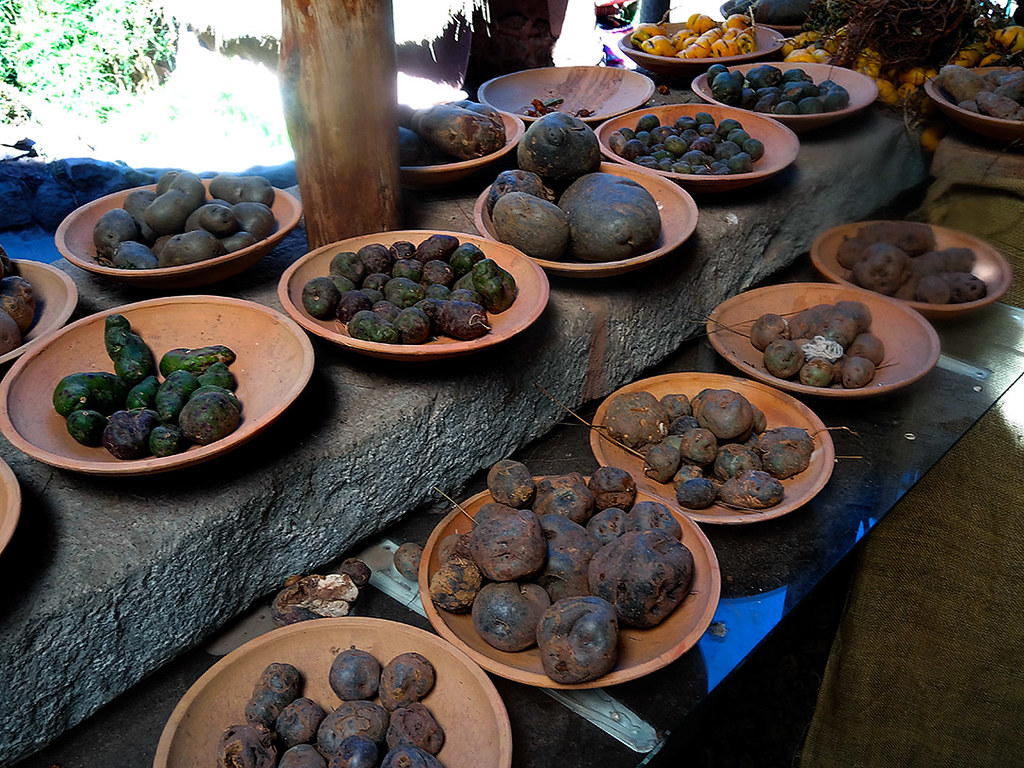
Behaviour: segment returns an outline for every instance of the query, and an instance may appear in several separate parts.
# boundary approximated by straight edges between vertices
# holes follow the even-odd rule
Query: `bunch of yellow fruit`
[[[643,52],[654,55],[687,59],[714,58],[738,55],[758,50],[750,18],[741,14],[734,14],[721,23],[704,14],[694,14],[689,17],[684,27],[670,34],[666,26],[659,24],[640,24],[629,37],[634,46]]]
[[[784,39],[781,51],[785,62],[822,63],[828,63],[838,49],[840,34],[824,37],[819,31],[811,30],[802,32],[794,37]]]

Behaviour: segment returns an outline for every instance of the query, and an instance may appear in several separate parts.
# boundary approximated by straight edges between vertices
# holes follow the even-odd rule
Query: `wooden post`
[[[287,126],[295,154],[309,247],[314,248],[348,237],[399,228],[400,218],[400,191],[395,48],[391,0],[282,0],[282,35],[280,49],[279,77]]]

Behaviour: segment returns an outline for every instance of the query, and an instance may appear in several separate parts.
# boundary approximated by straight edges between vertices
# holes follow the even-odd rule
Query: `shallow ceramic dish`
[[[20,516],[21,502],[20,486],[16,477],[8,464],[0,458],[0,555],[9,543],[14,533]]]
[[[157,745],[154,768],[188,768],[216,764],[217,744],[223,730],[232,724],[245,722],[244,708],[263,669],[273,661],[293,664],[303,676],[303,694],[330,711],[341,702],[327,682],[332,662],[340,651],[354,647],[374,655],[382,665],[401,653],[416,652],[427,658],[436,670],[436,683],[423,700],[445,732],[445,743],[437,756],[447,768],[510,768],[513,738],[506,709],[492,682],[466,654],[429,632],[398,622],[374,618],[348,617],[306,621],[276,629],[246,643],[217,662],[193,684],[174,708]]]
[[[849,104],[846,108],[827,113],[803,115],[783,115],[763,113],[754,113],[750,110],[742,110],[752,114],[765,114],[798,133],[805,132],[828,125],[858,113],[870,106],[877,99],[878,89],[874,82],[868,77],[852,70],[826,64],[796,63],[775,62],[770,65],[784,71],[801,68],[816,84],[829,79],[842,86],[848,91],[850,98]],[[728,106],[714,98],[706,72],[693,79],[691,89],[706,102],[722,106]],[[756,63],[730,67],[730,71],[737,71],[744,74],[760,64]]]
[[[544,673],[537,646],[515,653],[500,651],[484,641],[474,627],[471,614],[459,615],[436,609],[429,596],[429,581],[439,568],[438,548],[443,538],[452,533],[468,533],[473,523],[457,508],[437,525],[425,544],[419,571],[420,596],[427,616],[435,630],[489,672],[514,681],[542,688],[585,689],[608,686],[636,679],[666,666],[694,646],[710,624],[718,603],[721,581],[717,558],[709,541],[700,529],[672,505],[671,510],[683,529],[682,541],[692,553],[694,560],[694,577],[689,593],[670,615],[655,627],[644,629],[620,626],[617,663],[610,673],[594,680],[574,685],[558,684]],[[494,500],[489,491],[483,491],[459,505],[472,518],[485,503]],[[651,496],[639,492],[636,501],[654,500]]]
[[[824,424],[809,408],[791,396],[772,387],[745,379],[719,374],[699,372],[667,374],[638,381],[622,387],[604,400],[595,413],[593,423],[596,427],[604,424],[609,402],[619,394],[647,391],[659,399],[667,394],[684,394],[691,398],[705,388],[729,389],[741,394],[765,414],[768,429],[784,426],[802,427],[814,438],[814,449],[809,467],[797,475],[781,481],[786,492],[781,503],[765,510],[743,511],[716,504],[704,510],[681,510],[684,514],[697,522],[719,524],[745,524],[776,518],[798,509],[812,499],[827,483],[833,470],[835,454],[833,442]],[[604,437],[602,429],[591,429],[590,441],[593,454],[602,466],[616,466],[627,470],[635,479],[637,489],[677,508],[674,485],[656,482],[644,475],[644,460]]]
[[[717,62],[727,66],[773,58],[782,49],[784,36],[776,30],[760,25],[755,27],[755,38],[758,50],[748,53],[725,57],[686,59],[648,54],[635,47],[627,35],[621,36],[618,42],[619,49],[643,69],[660,75],[691,78]],[[676,31],[685,27],[683,23],[665,24],[670,36]]]
[[[713,347],[727,360],[748,375],[773,387],[792,392],[826,398],[854,399],[884,394],[909,385],[926,375],[937,363],[940,352],[940,341],[930,323],[918,313],[892,299],[865,290],[828,283],[784,283],[746,291],[726,300],[713,310],[707,323],[708,337]],[[804,385],[797,379],[780,379],[768,372],[763,364],[763,353],[752,345],[749,338],[750,327],[760,315],[771,312],[785,317],[818,304],[833,304],[839,301],[860,301],[869,308],[872,318],[871,332],[880,338],[885,346],[886,354],[872,381],[863,388],[845,389],[840,385],[824,388]]]
[[[596,130],[602,154],[611,161],[674,181],[693,192],[721,192],[743,187],[765,180],[781,172],[795,160],[799,152],[800,142],[795,133],[777,121],[759,114],[735,108],[699,103],[660,106],[639,110],[605,121]],[[762,141],[765,149],[764,155],[755,162],[752,172],[717,176],[684,174],[646,168],[626,160],[615,153],[608,143],[612,133],[623,127],[635,128],[637,121],[645,114],[655,114],[662,125],[670,124],[683,115],[693,116],[700,112],[710,113],[717,124],[727,118],[738,120],[752,137]]]
[[[63,220],[55,234],[55,245],[64,258],[84,270],[116,279],[132,286],[158,290],[190,288],[214,283],[236,275],[257,263],[272,251],[298,223],[302,212],[301,205],[297,199],[283,190],[274,188],[275,198],[271,207],[275,220],[275,228],[268,237],[249,247],[193,264],[142,270],[123,269],[99,264],[96,260],[96,250],[93,244],[93,228],[102,215],[113,208],[119,208],[133,189],[124,190],[102,197],[76,209]],[[155,185],[147,185],[141,189],[155,189]],[[209,186],[209,180],[204,180],[204,185]]]
[[[514,150],[525,132],[525,124],[518,116],[502,113],[506,134],[506,143],[501,149],[488,155],[472,159],[420,166],[401,166],[400,177],[402,186],[411,189],[427,189],[439,187],[462,179],[494,163]]]
[[[972,274],[987,284],[987,295],[975,301],[956,304],[931,304],[923,302],[892,299],[915,310],[929,319],[942,319],[956,317],[992,303],[1001,298],[1009,288],[1012,281],[1012,268],[1003,255],[993,246],[978,238],[963,232],[931,224],[935,236],[937,249],[956,247],[970,248],[975,252],[976,260]],[[857,288],[851,279],[851,271],[841,266],[835,258],[839,247],[844,240],[855,235],[860,227],[871,222],[858,222],[832,228],[819,235],[812,243],[810,253],[812,264],[830,282]]]
[[[402,240],[418,244],[437,231],[401,230],[360,236],[329,244],[306,254],[295,262],[284,272],[278,285],[278,296],[284,310],[307,331],[338,345],[370,356],[399,361],[441,359],[467,354],[499,344],[526,329],[541,315],[548,300],[549,286],[546,276],[541,268],[518,250],[508,245],[460,232],[444,232],[478,246],[486,255],[512,274],[517,283],[518,293],[512,307],[499,314],[487,314],[492,330],[477,339],[462,341],[445,336],[420,344],[391,344],[361,340],[350,336],[344,324],[334,319],[318,320],[305,312],[301,299],[302,289],[311,278],[328,275],[331,258],[340,251],[354,251],[373,242],[389,245]]]
[[[514,114],[528,124],[538,118],[526,113],[533,109],[532,100],[544,101],[559,98],[563,101],[552,110],[580,117],[584,122],[595,123],[637,108],[644,104],[654,93],[655,85],[648,77],[635,71],[609,67],[588,66],[531,68],[494,78],[479,86],[478,97],[480,101],[502,112]],[[583,109],[592,113],[584,116],[578,114]]]
[[[929,79],[923,84],[926,93],[942,112],[955,122],[974,133],[999,142],[1007,143],[1024,139],[1024,121],[1008,120],[975,113],[960,107],[952,101],[946,91],[933,79]],[[1008,72],[1019,71],[1019,68],[985,67],[971,70],[979,74],[994,71],[1004,71]]]
[[[50,335],[45,342],[28,351],[13,366],[0,384],[0,429],[12,445],[33,458],[56,467],[95,475],[137,475],[166,471],[199,463],[231,450],[259,434],[275,420],[301,392],[310,378],[314,360],[312,346],[304,331],[278,311],[244,300],[213,296],[182,296],[154,299],[118,307],[83,318]],[[53,409],[52,394],[56,385],[67,374],[82,371],[114,371],[104,347],[104,324],[107,314],[122,313],[158,358],[171,348],[226,344],[238,355],[230,369],[237,380],[236,392],[242,404],[242,422],[232,434],[207,446],[194,445],[181,454],[119,461],[103,448],[82,446],[67,434],[65,420]]]
[[[31,326],[22,338],[24,344],[0,356],[0,365],[4,365],[20,356],[34,344],[65,324],[77,305],[78,295],[77,287],[71,278],[63,271],[52,265],[34,261],[12,259],[17,275],[25,279],[32,287],[36,305],[35,317]]]
[[[698,209],[692,197],[678,185],[666,180],[621,164],[603,162],[600,167],[601,172],[629,178],[646,188],[657,202],[662,222],[662,229],[654,250],[623,260],[607,262],[560,261],[533,258],[547,273],[568,277],[605,277],[632,271],[664,257],[688,239],[695,229],[698,218]],[[474,206],[474,222],[481,235],[495,242],[499,242],[493,227],[493,221],[486,205],[489,187],[478,197]]]

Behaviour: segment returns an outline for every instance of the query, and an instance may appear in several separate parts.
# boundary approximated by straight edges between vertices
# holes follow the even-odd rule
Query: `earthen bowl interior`
[[[13,366],[0,384],[0,429],[15,448],[46,464],[87,474],[108,475],[134,475],[160,472],[197,464],[231,450],[259,434],[278,417],[305,387],[313,368],[313,347],[303,330],[281,313],[253,302],[217,296],[184,296],[154,299],[118,307],[83,318],[52,334],[44,343],[28,351]],[[153,351],[157,360],[171,348],[193,348],[224,343],[238,355],[230,368],[237,381],[236,393],[242,404],[242,422],[233,433],[206,446],[194,445],[179,455],[119,461],[103,448],[82,446],[67,433],[65,421],[53,408],[52,394],[57,383],[68,374],[83,371],[114,371],[104,346],[104,324],[107,314],[122,313]]]
[[[607,262],[557,261],[530,257],[548,273],[566,277],[605,277],[632,271],[660,259],[675,250],[693,234],[698,220],[698,210],[695,201],[684,189],[669,181],[621,164],[602,162],[599,171],[623,177],[636,182],[645,188],[656,201],[661,216],[662,230],[653,250],[630,258]],[[488,187],[478,196],[473,209],[474,222],[478,231],[483,237],[499,242],[490,213],[487,208]]]
[[[945,319],[959,316],[999,300],[1009,288],[1013,277],[1011,266],[1003,255],[993,246],[971,234],[931,224],[938,250],[954,247],[971,248],[977,257],[972,274],[987,284],[987,295],[975,301],[955,304],[931,304],[923,302],[892,299],[913,309],[928,319]],[[810,253],[812,264],[830,282],[857,288],[856,284],[852,282],[852,272],[839,264],[836,257],[840,243],[856,234],[860,227],[871,222],[857,222],[832,228],[819,235],[812,243]]]
[[[440,187],[462,179],[494,163],[514,150],[525,132],[525,123],[519,116],[502,113],[502,117],[506,133],[506,144],[496,152],[477,158],[420,166],[401,166],[400,171],[400,179],[403,187],[411,189],[428,189]]]
[[[653,73],[670,77],[691,78],[717,62],[728,66],[774,58],[783,46],[784,35],[766,26],[757,25],[755,29],[755,39],[758,49],[749,53],[723,57],[686,59],[649,54],[634,46],[628,35],[622,35],[618,42],[618,49],[644,69]],[[665,25],[670,36],[684,27],[685,23],[672,23]]]
[[[827,398],[854,399],[885,394],[909,385],[926,375],[937,363],[940,352],[939,338],[930,323],[918,313],[896,301],[868,291],[829,283],[785,283],[749,290],[726,300],[713,310],[707,323],[708,338],[716,351],[744,373],[770,386],[794,393]],[[750,343],[749,332],[754,320],[768,312],[786,317],[819,304],[834,304],[839,301],[860,301],[868,307],[872,316],[871,332],[880,338],[885,346],[886,354],[872,381],[866,387],[845,389],[840,385],[824,388],[804,385],[797,379],[780,379],[768,372],[763,363],[763,354]]]
[[[653,94],[656,86],[647,76],[635,71],[617,68],[593,66],[573,66],[569,67],[544,67],[524,70],[493,78],[482,84],[478,90],[478,100],[500,111],[513,114],[529,124],[538,118],[526,113],[533,108],[533,100],[546,101],[559,98],[563,101],[551,109],[577,116],[585,122],[596,123],[608,118],[641,107]],[[579,115],[580,110],[588,110],[591,114]]]
[[[20,516],[21,502],[21,494],[19,482],[8,464],[0,458],[0,554],[2,554],[14,534]]]
[[[1024,136],[1024,121],[1009,120],[976,113],[962,108],[952,101],[948,93],[933,79],[928,79],[924,85],[925,92],[941,111],[952,120],[973,133],[1003,144],[1021,140]],[[982,74],[992,71],[1001,71],[1012,72],[1020,68],[991,67],[975,68],[975,73]]]
[[[794,69],[802,69],[816,84],[829,79],[842,86],[848,91],[850,98],[849,105],[842,109],[827,113],[803,115],[786,115],[770,114],[769,116],[798,133],[809,131],[831,124],[860,112],[870,106],[877,99],[878,90],[871,78],[852,70],[827,64],[797,63],[776,62],[771,65],[785,72]],[[714,97],[706,72],[693,79],[691,88],[700,98],[709,103],[728,107]],[[729,69],[745,74],[751,69],[762,64],[756,63],[736,66]],[[751,109],[742,111],[752,113]]]
[[[792,130],[773,119],[737,108],[699,103],[659,106],[637,110],[605,121],[596,130],[602,154],[609,160],[646,173],[660,176],[678,183],[690,191],[703,193],[727,191],[747,186],[767,179],[781,172],[796,160],[800,146],[799,139]],[[754,170],[748,173],[730,174],[721,176],[684,174],[646,168],[626,160],[618,155],[610,148],[609,139],[612,133],[623,127],[634,128],[642,115],[655,114],[662,125],[671,125],[680,117],[686,115],[693,116],[700,112],[708,112],[714,119],[716,124],[727,118],[738,120],[751,136],[764,144],[764,155],[752,165]]]
[[[296,261],[284,272],[278,285],[278,296],[284,310],[307,331],[342,347],[370,356],[399,361],[442,359],[467,354],[499,344],[524,330],[540,316],[548,300],[549,288],[547,277],[539,266],[512,246],[460,232],[446,232],[464,242],[476,244],[486,255],[512,274],[517,284],[518,294],[511,308],[499,314],[488,314],[491,330],[479,338],[463,341],[444,336],[435,338],[423,344],[391,344],[362,340],[350,336],[344,323],[334,319],[318,320],[307,313],[303,307],[301,297],[303,287],[311,278],[328,275],[331,260],[336,253],[357,250],[373,242],[389,245],[402,240],[418,244],[436,232],[419,230],[398,230],[355,237],[324,246],[308,253]]]
[[[537,646],[518,652],[501,651],[486,643],[475,629],[470,615],[450,613],[436,608],[429,597],[429,581],[439,568],[438,548],[442,540],[451,533],[469,533],[472,528],[472,519],[484,504],[493,501],[491,493],[484,491],[463,502],[437,525],[425,544],[419,572],[419,584],[421,599],[430,623],[441,636],[466,653],[486,671],[517,682],[541,688],[584,689],[608,686],[640,678],[669,664],[695,645],[709,625],[716,609],[721,589],[719,565],[713,548],[702,531],[673,505],[669,507],[683,529],[682,541],[692,553],[694,560],[694,577],[689,593],[670,615],[655,627],[644,629],[619,626],[618,662],[611,672],[594,680],[574,685],[558,684],[544,673]],[[649,494],[638,492],[636,501],[654,500]]]
[[[120,207],[133,189],[124,190],[107,195],[78,208],[66,217],[55,232],[55,245],[65,259],[84,270],[109,277],[136,287],[158,290],[181,289],[207,285],[237,275],[257,263],[272,251],[298,223],[302,212],[300,202],[286,191],[274,188],[275,198],[271,207],[275,220],[275,228],[268,237],[249,247],[193,264],[142,270],[123,269],[99,264],[96,260],[96,250],[93,244],[93,229],[100,217],[109,210]],[[155,189],[155,185],[147,185],[142,189]],[[209,180],[204,180],[204,184],[209,188]]]
[[[805,405],[790,395],[761,383],[727,375],[699,372],[684,372],[667,374],[634,382],[619,389],[603,401],[595,413],[593,424],[596,428],[604,424],[610,401],[619,394],[647,391],[659,399],[668,394],[683,394],[690,398],[706,388],[733,390],[741,394],[765,414],[768,429],[784,426],[803,427],[814,439],[814,449],[809,467],[797,475],[781,481],[785,490],[785,496],[780,504],[764,510],[743,511],[726,507],[717,503],[704,510],[681,509],[684,514],[697,522],[715,524],[746,524],[777,518],[798,509],[812,499],[827,483],[833,471],[835,453],[832,439],[821,420]],[[675,488],[671,483],[660,483],[644,475],[644,460],[604,436],[604,430],[594,428],[590,434],[590,444],[594,455],[600,465],[622,467],[634,477],[637,489],[677,508]]]
[[[35,316],[32,324],[22,338],[23,344],[16,348],[0,356],[0,366],[8,363],[20,356],[34,344],[64,325],[76,308],[78,297],[77,286],[68,274],[52,265],[30,260],[13,259],[12,262],[16,269],[16,274],[25,279],[32,287],[36,305]]]
[[[245,722],[244,708],[263,669],[272,662],[292,663],[304,677],[303,693],[330,711],[341,702],[328,683],[329,668],[339,652],[354,647],[373,654],[383,665],[401,653],[416,652],[427,658],[435,668],[437,682],[423,701],[445,731],[445,743],[437,757],[449,768],[510,768],[513,740],[507,712],[497,690],[484,672],[460,650],[429,632],[402,623],[375,618],[348,617],[311,620],[276,629],[246,643],[217,662],[192,685],[175,707],[160,737],[153,768],[189,768],[216,763],[218,738],[228,725]]]

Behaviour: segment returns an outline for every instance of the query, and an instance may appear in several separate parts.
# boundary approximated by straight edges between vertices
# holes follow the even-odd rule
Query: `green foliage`
[[[158,84],[172,67],[176,33],[154,0],[0,0],[0,80],[28,97],[43,99],[71,111],[104,115],[112,109],[110,97],[136,93]]]

